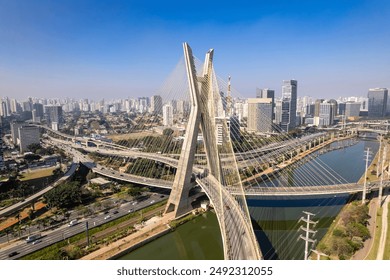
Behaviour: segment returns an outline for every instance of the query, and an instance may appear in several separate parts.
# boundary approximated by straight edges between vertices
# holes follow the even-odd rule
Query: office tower
[[[180,115],[186,116],[189,112],[189,105],[188,101],[182,100],[178,100],[177,103],[177,113],[182,114]]]
[[[173,99],[172,101],[171,99],[170,105],[172,106],[173,114],[176,114],[177,112],[177,100]]]
[[[282,112],[282,99],[277,99],[275,102],[275,110],[274,108],[275,114],[275,118],[274,123],[279,126],[281,124]]]
[[[267,88],[265,89],[261,89],[257,88],[256,91],[256,98],[271,98],[272,100],[272,118],[274,121],[275,117],[274,109],[275,103],[275,91]]]
[[[45,108],[44,106],[46,114],[48,123],[50,124],[55,123],[59,126],[63,123],[63,117],[62,106],[56,105],[46,105]]]
[[[173,124],[173,109],[171,105],[169,104],[165,104],[163,107],[163,125],[166,126],[172,126]]]
[[[18,111],[18,104],[16,99],[11,99],[10,102],[10,107],[11,113],[17,113]]]
[[[34,103],[33,106],[33,110],[37,111],[36,112],[36,118],[43,119],[44,115],[44,109],[43,104],[38,103]]]
[[[317,99],[315,105],[315,114],[313,120],[313,124],[319,126],[328,126],[333,125],[337,109],[337,102],[333,99],[328,101],[321,99]]]
[[[31,113],[32,109],[32,103],[29,101],[25,101],[23,102],[22,103],[22,107],[23,111],[30,111]]]
[[[13,144],[15,145],[19,143],[18,138],[19,140],[19,134],[18,130],[21,126],[25,124],[24,122],[13,122],[10,124],[11,128],[11,135]]]
[[[296,127],[296,116],[297,94],[297,80],[284,80],[282,88],[282,101],[281,124],[281,129],[287,132]]]
[[[358,117],[360,113],[361,103],[349,101],[345,103],[345,117],[347,118],[351,118]]]
[[[346,107],[346,103],[342,102],[338,103],[338,108],[337,112],[338,110],[338,115],[345,115]]]
[[[248,98],[248,114],[247,127],[248,131],[258,132],[265,133],[272,132],[272,98]]]
[[[149,104],[149,102],[148,98],[144,97],[142,97],[138,99],[139,105],[138,103],[138,108],[137,110],[141,113],[142,113],[146,112]]]
[[[162,97],[159,95],[155,95],[151,97],[151,113],[154,114],[162,114]]]
[[[374,89],[369,89],[368,96],[368,117],[371,118],[380,118],[385,116],[386,114],[387,103],[388,95],[388,89],[386,88],[372,88]]]
[[[240,123],[239,119],[236,115],[232,115],[234,116],[229,117],[229,124],[228,122],[229,133],[231,141],[241,141]]]
[[[10,100],[8,97],[5,97],[4,101],[5,105],[5,116],[9,116],[11,115],[11,111]]]
[[[38,144],[40,143],[40,139],[39,128],[34,126],[24,125],[18,128],[20,153],[23,153],[28,151],[28,146],[32,144]]]
[[[305,111],[307,116],[311,116],[313,117],[315,113],[315,104],[307,104],[306,107]]]

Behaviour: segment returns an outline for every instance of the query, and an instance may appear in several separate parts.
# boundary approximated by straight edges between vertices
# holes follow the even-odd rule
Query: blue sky
[[[370,87],[390,87],[390,1],[330,0],[211,1],[99,1],[77,0],[73,1],[45,0],[37,1],[0,0],[0,95],[24,99],[28,96],[45,97],[68,97],[97,99],[105,97],[121,98],[152,95],[162,84],[182,56],[182,42],[189,42],[196,56],[202,59],[209,48],[215,48],[215,69],[220,77],[232,76],[233,86],[245,97],[255,96],[255,87],[275,89],[280,96],[282,79],[298,79],[298,96],[310,95],[315,97],[364,96]]]

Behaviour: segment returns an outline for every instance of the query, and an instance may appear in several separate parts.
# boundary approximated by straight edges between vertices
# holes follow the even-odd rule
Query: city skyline
[[[390,33],[387,29],[386,18],[390,13],[390,5],[384,1],[318,1],[314,4],[309,1],[278,1],[274,3],[242,3],[238,5],[215,2],[206,5],[196,4],[188,15],[187,8],[175,1],[160,3],[139,3],[119,1],[114,4],[103,1],[69,1],[62,3],[47,1],[0,1],[0,45],[1,75],[0,96],[25,100],[29,96],[60,98],[64,96],[100,99],[107,97],[120,98],[155,95],[181,57],[181,42],[188,41],[198,50],[207,50],[210,46],[218,50],[215,60],[215,67],[222,77],[232,75],[232,86],[246,98],[255,96],[257,87],[274,89],[276,96],[281,96],[282,80],[294,79],[299,81],[298,96],[333,98],[341,96],[366,96],[369,88],[390,87],[389,76],[386,71],[390,58],[387,48],[390,42]],[[194,53],[202,60],[203,54]]]

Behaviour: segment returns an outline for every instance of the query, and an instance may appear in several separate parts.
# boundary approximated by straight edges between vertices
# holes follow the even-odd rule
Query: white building
[[[163,125],[166,126],[172,126],[173,124],[173,107],[169,104],[165,104],[163,107]]]
[[[272,98],[248,98],[248,116],[247,127],[248,131],[252,131],[256,132],[267,133],[272,132],[272,111],[273,113],[272,107],[273,105]]]

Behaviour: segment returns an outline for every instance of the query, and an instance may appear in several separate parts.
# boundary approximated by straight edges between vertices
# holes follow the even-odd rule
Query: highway
[[[24,200],[8,207],[1,210],[0,213],[0,217],[6,216],[11,214],[16,211],[29,205],[30,205],[46,193],[65,181],[66,181],[74,174],[78,167],[78,160],[74,158],[74,162],[71,165],[67,172],[62,177],[52,184],[51,184],[45,188],[35,194],[28,197]]]
[[[123,216],[129,214],[129,211],[134,212],[142,209],[168,198],[168,195],[158,194],[152,194],[150,197],[142,201],[132,201],[119,205],[119,207],[109,210],[109,213],[100,213],[93,217],[85,219],[80,219],[78,224],[69,227],[67,223],[54,230],[42,231],[42,235],[41,242],[36,244],[28,243],[24,240],[17,241],[4,248],[0,249],[0,259],[16,259],[55,243],[68,238],[81,232],[85,232],[86,228],[86,224],[87,220],[90,229],[108,222]],[[10,258],[8,255],[14,252],[18,253]],[[104,218],[110,215],[110,218],[106,219]],[[119,211],[115,215],[114,211]]]

